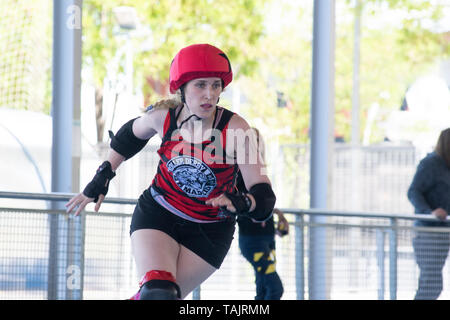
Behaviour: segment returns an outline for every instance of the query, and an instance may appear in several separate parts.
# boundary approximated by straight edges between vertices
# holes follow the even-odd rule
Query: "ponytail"
[[[147,111],[155,109],[172,109],[177,108],[177,107],[182,105],[183,103],[181,98],[181,94],[180,90],[177,90],[177,92],[168,98],[160,100],[146,108],[145,112],[146,111]]]

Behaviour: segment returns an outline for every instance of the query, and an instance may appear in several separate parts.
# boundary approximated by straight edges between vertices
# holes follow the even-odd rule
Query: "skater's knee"
[[[175,279],[171,273],[169,272],[157,270],[153,270],[146,273],[146,274],[141,281],[140,300],[175,300],[180,299],[181,295],[180,289],[178,285],[176,284]]]

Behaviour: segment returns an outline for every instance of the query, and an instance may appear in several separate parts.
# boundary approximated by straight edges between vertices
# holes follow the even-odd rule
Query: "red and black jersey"
[[[170,109],[165,119],[162,143],[159,149],[160,161],[156,175],[152,183],[151,189],[154,199],[161,205],[173,213],[191,221],[202,222],[216,222],[228,217],[222,214],[220,208],[206,205],[204,201],[218,196],[226,191],[232,191],[235,185],[238,168],[234,158],[227,157],[225,150],[226,142],[226,131],[230,120],[234,113],[221,107],[216,107],[216,111],[211,138],[198,143],[192,143],[185,140],[177,126],[177,118],[181,111],[180,108]]]

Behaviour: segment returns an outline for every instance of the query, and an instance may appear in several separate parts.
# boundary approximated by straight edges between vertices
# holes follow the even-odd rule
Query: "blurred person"
[[[131,245],[140,278],[139,291],[130,299],[135,300],[171,300],[184,298],[220,267],[230,247],[234,235],[236,216],[247,215],[256,220],[265,220],[271,213],[276,201],[269,179],[263,172],[263,163],[258,158],[253,162],[242,160],[241,156],[251,155],[255,143],[251,136],[243,144],[238,141],[243,133],[249,132],[250,127],[242,117],[217,105],[221,92],[232,80],[232,69],[226,54],[221,50],[209,44],[194,44],[181,49],[172,60],[169,73],[170,91],[174,96],[158,102],[140,117],[131,120],[122,126],[115,135],[111,133],[111,143],[107,160],[100,165],[93,179],[80,194],[73,197],[66,205],[68,213],[76,210],[74,215],[79,215],[89,202],[96,202],[94,211],[98,211],[107,193],[109,184],[120,164],[142,150],[150,138],[157,134],[163,139],[158,152],[160,159],[156,174],[149,188],[142,193],[134,210],[130,227]],[[237,171],[241,172],[248,193],[238,192],[235,188]]]
[[[261,222],[256,221],[248,216],[240,216],[237,218],[239,235],[239,246],[242,254],[253,267],[255,276],[256,293],[255,300],[280,300],[284,290],[282,282],[279,275],[276,270],[276,256],[275,233],[281,237],[288,235],[289,229],[289,225],[281,210],[274,208],[273,213],[277,214],[278,220],[276,229],[273,214],[265,220]],[[259,132],[256,128],[252,128],[256,133],[259,150],[264,162],[265,154],[264,143],[260,136]],[[245,193],[247,192],[242,176],[239,173],[237,183],[237,189]]]
[[[408,197],[414,208],[416,214],[434,216],[436,221],[415,220],[414,225],[421,228],[426,227],[442,228],[450,226],[447,217],[450,210],[450,127],[441,132],[434,150],[418,163],[417,169],[407,193]],[[416,300],[433,300],[438,298],[443,288],[443,281],[442,270],[449,252],[450,242],[449,231],[443,232],[436,232],[436,230],[417,230],[413,239],[413,245],[416,261],[420,269],[420,273],[418,283],[418,288],[415,297]]]

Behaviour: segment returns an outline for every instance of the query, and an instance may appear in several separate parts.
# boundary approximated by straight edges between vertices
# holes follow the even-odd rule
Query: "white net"
[[[48,112],[50,108],[51,72],[51,51],[52,1],[46,0],[0,0],[0,107]]]

